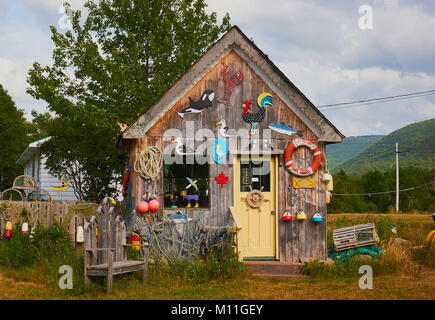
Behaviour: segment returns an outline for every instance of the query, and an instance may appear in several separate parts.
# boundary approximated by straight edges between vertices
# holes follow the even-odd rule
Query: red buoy
[[[7,221],[5,227],[5,229],[4,238],[8,240],[11,238],[12,234],[12,223],[11,221]]]
[[[149,209],[149,203],[145,201],[142,201],[138,203],[137,207],[138,211],[142,213],[146,213]]]
[[[159,203],[156,199],[154,199],[150,201],[149,204],[149,208],[151,211],[155,211],[159,209],[160,204]]]

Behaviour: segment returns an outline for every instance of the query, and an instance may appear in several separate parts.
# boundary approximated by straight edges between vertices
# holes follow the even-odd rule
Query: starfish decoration
[[[222,172],[216,177],[215,178],[216,182],[219,184],[221,184],[221,188],[223,188],[223,184],[227,184],[229,179],[229,176],[227,176]]]

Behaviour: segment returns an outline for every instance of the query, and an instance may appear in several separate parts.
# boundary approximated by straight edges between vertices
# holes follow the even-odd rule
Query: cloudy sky
[[[220,18],[229,11],[232,24],[238,25],[247,36],[251,38],[305,95],[317,106],[336,103],[424,91],[435,89],[435,1],[429,0],[283,0],[207,0],[209,11],[216,11]],[[44,101],[36,101],[25,93],[27,72],[35,60],[44,65],[51,64],[52,45],[49,30],[51,24],[59,28],[63,23],[64,14],[60,10],[63,0],[0,0],[0,83],[9,91],[19,108],[23,108],[30,119],[30,110],[45,111]],[[386,134],[410,123],[435,118],[435,94],[416,98],[344,109],[320,109],[345,136],[375,134]],[[359,23],[367,11],[359,14],[359,8],[364,5],[372,7],[373,19],[372,29],[360,29]],[[82,8],[82,0],[69,0],[74,9]]]

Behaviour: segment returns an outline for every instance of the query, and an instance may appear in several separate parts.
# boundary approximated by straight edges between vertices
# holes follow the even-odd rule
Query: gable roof
[[[246,61],[249,65],[296,115],[303,121],[318,138],[318,140],[330,143],[334,143],[341,142],[344,136],[314,105],[279,69],[237,26],[234,26],[225,34],[170,88],[159,98],[155,104],[137,118],[131,125],[126,128],[120,136],[117,144],[121,147],[123,139],[147,138],[146,132],[180,99],[193,87],[200,81],[205,74],[217,64],[222,56],[231,50],[233,50]],[[300,99],[302,103],[298,103],[298,107],[294,105],[293,99]]]
[[[16,163],[19,164],[23,165],[31,159],[35,155],[42,144],[51,139],[51,137],[46,137],[33,142],[29,144],[20,156]]]

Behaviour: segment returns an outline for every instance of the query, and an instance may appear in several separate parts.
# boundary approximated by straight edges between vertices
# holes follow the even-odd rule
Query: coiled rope
[[[150,146],[141,151],[138,157],[134,163],[134,168],[135,172],[139,173],[145,180],[151,180],[153,183],[152,190],[148,192],[147,198],[151,194],[154,198],[156,194],[156,179],[159,175],[162,167],[162,153],[159,148],[154,146]]]
[[[150,146],[141,151],[139,155],[134,164],[134,170],[140,174],[144,179],[149,180],[154,180],[159,176],[162,165],[162,153],[159,148],[154,146]]]

